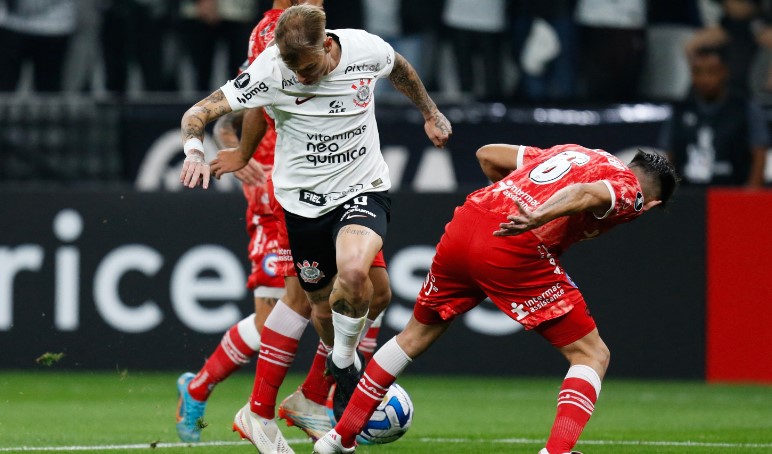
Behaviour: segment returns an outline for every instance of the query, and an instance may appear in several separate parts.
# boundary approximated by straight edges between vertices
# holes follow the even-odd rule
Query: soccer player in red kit
[[[355,439],[391,385],[408,364],[442,335],[456,317],[472,309],[487,297],[503,312],[529,330],[534,330],[561,352],[570,364],[558,396],[557,414],[546,446],[538,454],[570,454],[593,411],[610,356],[581,293],[565,272],[559,257],[572,243],[593,238],[619,224],[633,220],[647,210],[666,203],[676,188],[678,179],[667,159],[657,154],[639,152],[627,167],[610,153],[577,145],[561,145],[545,150],[532,147],[505,145],[486,145],[476,152],[484,172],[495,183],[468,195],[465,203],[457,208],[438,245],[434,259],[406,328],[377,351],[365,370],[356,390],[336,427],[315,443],[314,452],[319,454],[355,452]]]
[[[290,343],[283,352],[291,351],[293,359],[297,341],[307,324],[310,313],[306,297],[298,282],[292,261],[281,207],[276,205],[269,179],[273,164],[276,135],[273,120],[261,112],[261,139],[254,140],[257,145],[248,166],[234,173],[243,183],[243,191],[247,202],[246,223],[249,236],[248,254],[252,267],[246,286],[254,292],[255,312],[237,323],[226,332],[218,346],[198,373],[184,373],[178,380],[177,431],[182,441],[195,442],[200,440],[201,424],[207,400],[214,387],[255,356],[262,344],[264,349],[275,351],[274,343]],[[300,389],[286,400],[287,405],[282,415],[291,424],[295,424],[293,409],[306,410],[313,404],[320,406],[315,411],[323,415],[324,425],[307,414],[301,413],[302,421],[297,425],[315,439],[331,427],[325,406],[331,384],[324,376],[326,357],[331,347],[320,341],[311,369]],[[249,66],[272,42],[276,22],[285,8],[298,3],[322,4],[322,0],[311,1],[277,0],[253,30],[249,42],[248,58],[243,67]],[[382,253],[373,261],[373,274],[383,275],[372,278],[379,285],[374,297],[376,306],[386,306],[391,296]],[[224,121],[215,126],[215,138],[221,147],[238,147],[239,140],[235,123],[242,121],[240,117]],[[358,349],[366,360],[373,354],[380,325],[380,319],[368,321],[368,327]],[[258,367],[272,370],[264,373],[280,384],[292,361],[285,355],[282,363],[259,362]],[[279,386],[268,386],[256,379],[256,389],[261,382],[261,401],[274,401]],[[261,339],[264,324],[274,329]],[[266,320],[276,308],[272,324]]]

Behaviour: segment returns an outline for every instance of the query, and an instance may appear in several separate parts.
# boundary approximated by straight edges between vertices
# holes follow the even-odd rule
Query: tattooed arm
[[[183,185],[193,188],[201,181],[203,188],[208,188],[210,176],[210,170],[205,160],[203,147],[204,129],[208,123],[231,111],[230,106],[222,91],[218,90],[197,103],[184,113],[181,123],[182,138],[186,156],[180,178]]]
[[[519,213],[506,216],[510,222],[500,224],[500,230],[493,232],[494,236],[508,236],[517,235],[536,228],[562,216],[567,216],[584,211],[589,211],[598,216],[603,216],[611,207],[612,197],[608,186],[603,182],[575,184],[565,187],[554,194],[544,203],[535,210],[531,211],[515,200]]]
[[[394,87],[410,99],[422,113],[425,121],[424,127],[428,137],[437,147],[444,147],[452,132],[451,124],[439,110],[429,95],[415,70],[405,58],[395,51],[395,63],[389,78]]]

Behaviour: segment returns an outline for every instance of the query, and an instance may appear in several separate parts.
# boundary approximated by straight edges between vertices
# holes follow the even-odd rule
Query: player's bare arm
[[[180,177],[182,183],[186,186],[193,188],[201,182],[204,189],[208,188],[210,176],[209,166],[206,162],[203,147],[204,129],[208,123],[230,112],[231,108],[222,91],[218,90],[197,103],[184,113],[181,123],[182,136],[186,157]]]
[[[240,111],[231,112],[217,119],[213,129],[213,136],[217,145],[220,150],[237,148],[240,142],[239,131],[241,131],[245,110],[238,110]],[[242,168],[234,172],[235,177],[245,184],[255,186],[265,183],[266,179],[266,171],[260,163],[254,159],[250,159],[248,163]],[[212,168],[212,163],[210,163],[211,176],[219,179],[221,175]]]
[[[477,150],[476,156],[481,167],[484,173],[489,180],[495,183],[502,179],[517,168],[517,155],[520,145],[498,144],[490,144],[484,146]]]
[[[605,183],[601,182],[581,183],[568,186],[558,191],[543,204],[536,209],[532,211],[516,201],[519,213],[507,216],[509,222],[500,224],[500,230],[494,231],[493,236],[511,236],[520,234],[536,228],[562,216],[569,216],[586,210],[600,216],[606,213],[611,206],[611,193]]]
[[[450,123],[440,111],[429,95],[415,70],[405,58],[395,51],[395,63],[389,78],[394,87],[410,99],[422,113],[425,121],[424,127],[427,135],[435,146],[443,148],[452,133],[452,128]]]
[[[213,128],[213,137],[217,146],[221,149],[226,148],[233,148],[238,147],[240,139],[239,136],[239,132],[242,128],[242,124],[245,112],[244,110],[238,110],[240,111],[231,112],[217,119]]]
[[[252,155],[267,131],[267,123],[262,108],[253,108],[245,111],[242,121],[242,129],[241,138],[235,147],[227,148],[219,151],[216,158],[211,163],[211,171],[218,179],[222,174],[238,171],[252,162]],[[265,173],[261,170],[262,175],[260,179],[260,183],[265,182]]]

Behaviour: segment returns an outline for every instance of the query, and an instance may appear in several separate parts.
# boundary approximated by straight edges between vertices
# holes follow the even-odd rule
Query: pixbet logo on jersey
[[[350,72],[366,72],[364,71],[376,72],[380,71],[380,63],[370,64],[361,64],[353,64],[346,67],[343,74],[347,74]]]

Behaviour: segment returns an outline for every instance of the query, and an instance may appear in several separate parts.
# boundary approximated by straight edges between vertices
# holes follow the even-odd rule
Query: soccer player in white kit
[[[374,88],[379,79],[386,78],[418,107],[425,120],[424,129],[435,146],[443,147],[451,134],[451,125],[431,99],[412,66],[380,38],[361,30],[325,30],[326,19],[323,10],[309,5],[288,8],[279,19],[275,32],[276,46],[265,50],[247,70],[186,112],[181,124],[186,156],[181,175],[182,182],[188,187],[208,187],[210,176],[238,170],[246,164],[252,153],[247,144],[237,153],[220,154],[210,167],[205,160],[201,141],[207,123],[231,111],[264,106],[275,120],[278,135],[273,175],[276,197],[285,211],[292,253],[301,283],[313,306],[312,316],[321,337],[334,345],[328,364],[337,384],[333,412],[340,415],[356,385],[361,368],[355,350],[367,313],[373,289],[367,273],[375,256],[382,247],[390,210],[388,169],[381,153],[374,108]],[[246,432],[260,430],[253,407],[247,415]],[[332,320],[316,317],[320,302],[332,306]],[[251,131],[245,130],[242,136],[249,137]]]

